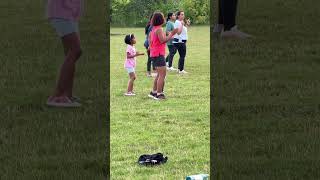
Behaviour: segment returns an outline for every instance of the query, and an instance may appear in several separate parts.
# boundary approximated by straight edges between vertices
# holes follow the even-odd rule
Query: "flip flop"
[[[56,107],[80,107],[81,105],[80,103],[73,101],[67,97],[50,97],[47,102],[46,104],[49,106]]]
[[[73,96],[69,98],[71,101],[80,102],[81,100],[79,97]]]

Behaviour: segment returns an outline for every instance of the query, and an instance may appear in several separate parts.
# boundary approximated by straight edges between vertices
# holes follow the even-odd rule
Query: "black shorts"
[[[153,62],[154,67],[161,67],[166,66],[166,64],[165,57],[161,55],[156,57],[151,57],[151,61]]]

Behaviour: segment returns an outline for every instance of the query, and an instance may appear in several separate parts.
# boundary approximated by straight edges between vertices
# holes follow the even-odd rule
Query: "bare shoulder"
[[[164,31],[162,30],[164,29],[160,28],[156,30],[156,33],[160,33]]]

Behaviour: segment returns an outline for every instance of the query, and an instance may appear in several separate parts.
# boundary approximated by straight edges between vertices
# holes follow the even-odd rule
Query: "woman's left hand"
[[[190,26],[191,22],[190,19],[187,19],[187,23],[186,21],[187,26]]]

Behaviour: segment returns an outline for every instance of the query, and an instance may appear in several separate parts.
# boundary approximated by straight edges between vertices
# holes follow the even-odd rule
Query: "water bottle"
[[[199,174],[195,175],[191,175],[186,177],[186,180],[208,180],[209,179],[209,175],[207,174]]]

